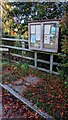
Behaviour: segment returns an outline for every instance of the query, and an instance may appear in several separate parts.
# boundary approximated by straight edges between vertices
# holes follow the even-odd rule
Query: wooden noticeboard
[[[28,23],[28,27],[29,37],[29,48],[33,50],[40,50],[50,52],[57,52],[58,50],[58,43],[59,29],[59,21],[50,21],[46,22],[36,22]]]

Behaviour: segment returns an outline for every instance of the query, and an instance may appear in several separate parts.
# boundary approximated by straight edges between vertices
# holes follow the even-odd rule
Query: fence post
[[[52,73],[53,65],[53,54],[54,53],[50,54],[50,73]]]
[[[37,66],[37,51],[35,51],[34,54],[35,54],[34,59],[35,57],[34,61],[35,65],[35,69]]]
[[[11,48],[10,47],[8,52],[9,62],[11,62],[10,59],[10,52]]]

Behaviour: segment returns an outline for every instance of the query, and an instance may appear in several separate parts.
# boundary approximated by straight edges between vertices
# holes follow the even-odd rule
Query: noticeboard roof
[[[28,21],[28,23],[32,23],[39,22],[45,22],[56,21],[61,21],[61,19],[49,19],[45,20],[36,20]]]

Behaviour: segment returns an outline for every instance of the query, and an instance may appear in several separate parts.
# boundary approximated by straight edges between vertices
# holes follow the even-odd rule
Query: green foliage
[[[21,47],[21,43],[19,41],[15,41],[14,44],[15,47]]]
[[[60,77],[62,80],[63,81],[64,81],[65,86],[68,86],[68,15],[66,12],[65,14],[61,21],[61,36],[62,34],[61,39],[61,46],[62,44],[61,49],[62,53],[61,58],[62,59],[61,64],[61,70],[59,71],[60,75]]]
[[[9,61],[5,60],[2,60],[2,68],[3,68],[8,65],[10,65]]]
[[[21,67],[21,69],[27,70],[28,68],[28,64],[24,63],[26,64],[22,64]]]
[[[11,36],[5,33],[1,35],[5,38],[15,38],[15,36]]]
[[[9,3],[5,3],[5,5],[3,7],[7,13],[5,15],[4,13],[3,19],[3,23],[5,26],[6,22],[6,21],[10,21],[10,24],[8,25],[8,29],[10,29],[10,34],[12,29],[14,31],[16,27],[17,29],[17,34],[21,34],[26,33],[24,32],[28,30],[28,26],[27,25],[28,21],[35,20],[42,20],[51,19],[55,19],[59,18],[58,19],[62,17],[64,10],[64,8],[67,8],[67,4],[62,2],[53,2],[55,3],[51,2],[13,2]],[[9,7],[7,8],[6,6],[8,5]],[[12,22],[11,20],[12,18]],[[25,22],[22,22],[23,21]]]
[[[66,80],[64,83],[66,88],[68,88],[68,82]],[[68,79],[68,78],[67,77],[67,79]]]

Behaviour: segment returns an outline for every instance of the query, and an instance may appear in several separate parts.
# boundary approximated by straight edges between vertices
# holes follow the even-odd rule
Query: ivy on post
[[[61,27],[61,45],[62,43],[61,50],[62,54],[61,57],[62,61],[61,62],[61,69],[59,70],[60,74],[60,75],[61,80],[65,83],[66,87],[68,87],[68,13],[65,12],[64,16],[61,21],[60,23]]]

